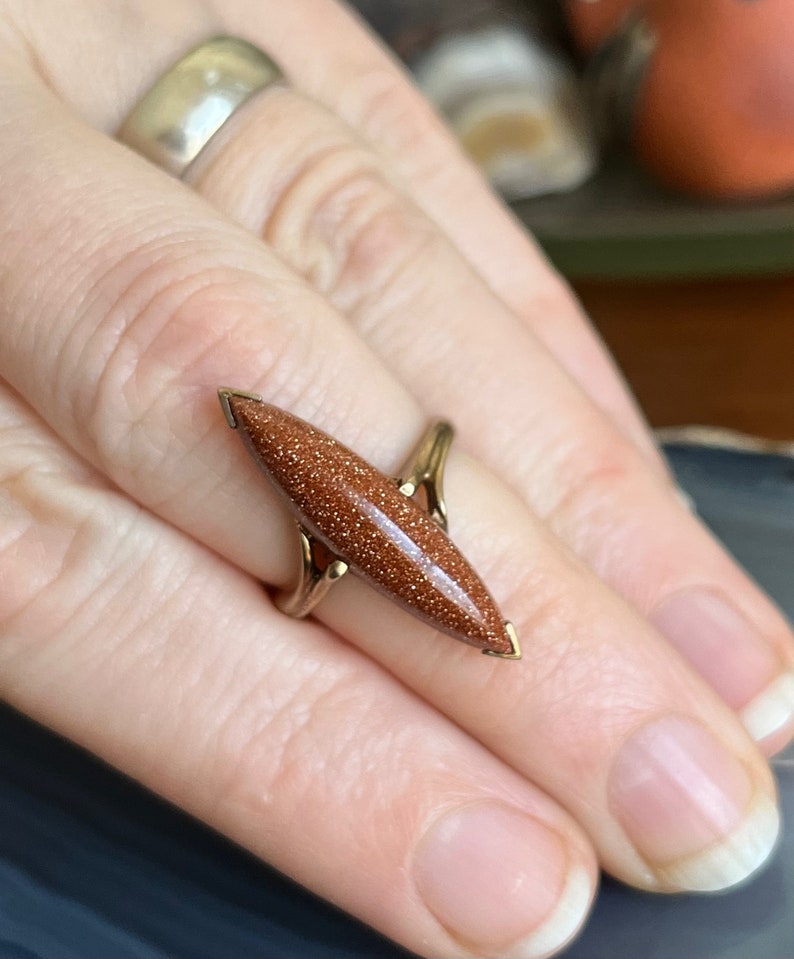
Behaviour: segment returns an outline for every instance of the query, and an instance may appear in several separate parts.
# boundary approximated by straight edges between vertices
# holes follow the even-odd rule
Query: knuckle
[[[6,639],[15,626],[17,617],[38,598],[57,577],[75,534],[73,529],[58,521],[57,511],[48,502],[47,476],[37,463],[29,440],[21,428],[14,426],[0,429],[0,515],[3,519],[0,530],[0,625]]]
[[[401,754],[408,760],[412,748],[405,735],[390,721],[389,708],[377,696],[377,684],[370,684],[359,668],[337,668],[332,676],[328,676],[328,664],[289,662],[287,679],[272,672],[250,689],[246,698],[237,700],[216,743],[216,761],[222,772],[218,779],[218,803],[234,816],[261,822],[271,820],[275,811],[302,809],[308,817],[322,809],[337,810],[365,805],[370,809],[382,802],[385,790],[393,800],[400,794],[400,783],[383,776],[384,770],[399,764]]]
[[[571,590],[565,590],[558,581],[552,582],[549,576],[543,571],[537,569],[526,572],[512,588],[503,608],[520,610],[515,627],[524,641],[521,646],[526,655],[527,647],[543,651],[542,657],[533,657],[533,684],[543,684],[569,659],[573,641],[573,628],[577,619],[575,598]]]
[[[649,687],[641,657],[628,656],[626,648],[615,642],[615,617],[593,586],[593,576],[578,572],[573,562],[566,568],[540,561],[536,568],[526,573],[513,588],[502,608],[519,610],[515,623],[526,665],[521,685],[522,710],[528,729],[540,722],[563,750],[582,759],[582,744],[601,741],[607,744],[657,704],[663,707],[664,691]],[[486,678],[487,693],[502,697],[504,678],[497,668]]]
[[[29,655],[33,649],[46,650],[60,649],[87,630],[92,611],[102,599],[102,587],[122,547],[127,528],[113,504],[95,495],[76,478],[70,478],[61,472],[56,461],[46,462],[37,458],[38,451],[20,441],[13,450],[0,449],[0,508],[6,520],[0,538],[0,628],[3,634],[3,654],[4,660],[18,652]]]
[[[443,251],[441,238],[429,222],[425,222],[403,199],[389,191],[376,202],[364,201],[365,211],[353,210],[349,220],[351,225],[338,264],[338,272],[332,296],[337,305],[350,314],[356,313],[359,333],[366,334],[369,328],[407,304],[422,301],[431,275],[427,265],[439,261]]]
[[[29,511],[19,501],[29,483],[28,469],[22,468],[13,472],[4,470],[0,492],[0,513],[3,519],[0,543],[0,627],[3,631],[5,639],[12,628],[14,619],[35,597],[39,591],[42,578],[49,578],[41,564],[35,564],[31,561],[42,552],[34,521]],[[52,562],[53,550],[46,554],[48,563]]]
[[[408,201],[386,182],[374,157],[354,144],[340,141],[301,163],[295,172],[285,180],[264,228],[264,237],[341,310],[354,311],[366,300],[378,297],[399,278],[402,287],[411,266],[419,264],[434,238],[434,232]]]
[[[172,438],[180,435],[179,420],[206,398],[205,389],[218,387],[228,368],[249,368],[254,353],[257,375],[267,380],[276,394],[290,379],[290,373],[302,360],[310,323],[296,325],[276,303],[277,281],[268,292],[253,270],[227,263],[193,237],[173,236],[141,245],[94,280],[94,292],[72,334],[74,342],[61,351],[56,388],[66,404],[71,404],[72,419],[87,431],[100,466],[116,480],[120,462],[128,473],[137,469],[148,473],[175,450],[166,448]]]
[[[148,521],[145,513],[122,502],[89,467],[62,463],[48,450],[37,450],[35,440],[25,446],[21,436],[10,454],[0,430],[0,514],[10,520],[0,530],[0,689],[24,697],[37,694],[57,677],[64,677],[65,684],[97,681],[99,690],[109,674],[134,678],[142,659],[151,673],[151,659],[160,656],[165,638],[173,633],[168,624],[184,620],[190,607],[183,582],[184,561],[178,560],[162,531]],[[68,677],[63,672],[64,664],[71,666]]]
[[[559,492],[546,506],[542,516],[553,530],[569,541],[575,550],[581,545],[581,537],[586,536],[589,542],[596,524],[605,533],[614,525],[616,515],[615,506],[623,501],[631,487],[638,482],[639,474],[636,455],[627,442],[596,425],[593,429],[581,430],[581,436],[568,445],[558,462]]]
[[[324,731],[332,720],[329,714],[344,697],[344,685],[335,678],[328,681],[297,664],[300,675],[281,682],[284,677],[277,675],[286,667],[283,663],[263,680],[250,687],[245,697],[230,691],[234,701],[216,742],[222,772],[219,783],[221,803],[261,814],[263,805],[277,799],[279,803],[300,804],[310,789],[325,782],[329,766],[344,748],[342,740],[328,741]]]
[[[499,607],[513,623],[518,633],[524,657],[532,663],[531,684],[542,685],[562,667],[575,650],[577,626],[580,620],[580,581],[573,566],[565,563],[565,558],[555,555],[556,545],[551,536],[539,536],[533,557],[517,556],[515,536],[510,532],[483,531],[483,551],[488,557],[478,557],[474,565],[498,601]],[[515,563],[505,563],[505,556],[517,557]],[[500,672],[497,668],[492,678],[498,684]]]

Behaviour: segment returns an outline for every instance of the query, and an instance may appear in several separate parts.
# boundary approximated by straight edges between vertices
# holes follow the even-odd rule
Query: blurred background
[[[354,0],[354,5],[410,68],[420,86],[453,128],[464,147],[513,207],[572,285],[621,366],[654,427],[705,424],[775,440],[794,441],[794,11],[789,0],[451,0]],[[700,433],[700,440],[731,443],[730,435]]]

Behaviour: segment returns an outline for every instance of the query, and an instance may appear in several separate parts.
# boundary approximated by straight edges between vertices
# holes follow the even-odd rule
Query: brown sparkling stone
[[[351,570],[404,608],[437,629],[467,643],[498,654],[510,654],[513,647],[498,608],[485,586],[452,541],[415,501],[401,493],[394,482],[336,440],[297,417],[258,400],[232,395],[228,402],[241,436],[253,457],[286,498],[299,523],[334,555],[347,563]]]

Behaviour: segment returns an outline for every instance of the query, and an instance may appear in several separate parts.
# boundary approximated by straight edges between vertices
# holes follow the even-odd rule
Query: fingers
[[[462,426],[462,441],[514,485],[598,573],[638,607],[736,711],[768,753],[783,747],[792,733],[794,712],[791,633],[776,610],[691,516],[666,484],[656,482],[608,423],[586,404],[547,355],[518,331],[514,319],[420,210],[412,210],[393,186],[392,156],[386,164],[354,140],[344,126],[295,93],[270,91],[245,111],[199,165],[195,184],[214,202],[254,229],[264,232],[277,251],[354,318],[370,342],[434,415],[443,409]],[[481,244],[509,265],[513,259],[490,241],[468,188],[463,204],[433,183],[426,192],[466,223]],[[357,58],[343,57],[345,83],[381,55],[367,42]],[[102,123],[130,99],[128,90],[103,107]],[[325,15],[356,30],[335,8],[317,3]],[[449,362],[448,347],[460,340],[472,346]],[[314,95],[326,98],[343,80],[335,78]],[[550,419],[541,397],[555,396],[555,417]],[[408,186],[422,204],[427,198],[409,175]],[[397,80],[395,99],[414,96]],[[306,40],[304,32],[286,31],[286,51],[293,36]],[[264,32],[278,31],[278,20],[268,19]],[[82,99],[80,107],[94,115],[98,107]],[[450,288],[456,291],[456,310],[448,309]],[[535,288],[554,288],[534,275]],[[586,350],[581,359],[592,367],[593,356]],[[137,85],[141,80],[136,46]],[[551,327],[565,330],[556,317]],[[526,268],[511,275],[530,276]]]
[[[664,471],[658,451],[608,355],[570,293],[526,235],[492,195],[474,168],[464,159],[450,134],[397,66],[348,10],[333,0],[303,0],[289,4],[270,3],[265,14],[259,0],[215,0],[198,8],[194,0],[174,0],[165,7],[154,0],[137,0],[140,19],[125,15],[125,4],[113,3],[81,7],[73,20],[75,35],[103,84],[85,85],[83,69],[68,52],[75,46],[63,42],[60,4],[49,1],[33,10],[23,5],[13,11],[47,69],[50,83],[94,125],[112,134],[150,81],[190,47],[217,32],[236,33],[274,53],[292,83],[337,113],[382,155],[392,173],[522,321],[529,326],[637,444],[655,468]]]
[[[318,893],[422,955],[541,956],[561,946],[583,921],[596,879],[593,855],[580,832],[556,805],[371,662],[317,625],[293,621],[275,613],[255,582],[103,485],[101,478],[69,453],[0,385],[0,490],[4,522],[0,558],[0,692],[9,700],[206,821]]]
[[[782,746],[792,733],[794,665],[790,631],[771,604],[683,505],[673,486],[660,481],[644,460],[584,398],[544,349],[524,334],[513,317],[428,219],[391,186],[378,160],[337,119],[292,90],[271,89],[235,119],[195,165],[190,182],[215,205],[265,237],[271,247],[353,320],[370,345],[421,401],[428,415],[441,412],[460,423],[462,442],[516,488],[597,573],[638,607],[736,711],[740,712],[750,732],[771,751]]]
[[[220,383],[240,383],[325,428],[389,474],[394,472],[424,426],[424,417],[410,396],[376,361],[341,317],[292,275],[259,241],[206,208],[201,199],[117,145],[80,128],[50,95],[21,81],[7,90],[6,109],[21,141],[35,143],[22,167],[4,155],[0,244],[24,228],[26,242],[13,251],[0,338],[0,370],[86,458],[100,466],[122,489],[213,550],[269,582],[287,582],[293,566],[294,530],[272,489],[264,485],[220,415],[213,390]],[[459,451],[452,454],[446,483],[454,537],[525,637],[523,663],[489,662],[372,596],[360,582],[342,583],[317,613],[499,756],[563,803],[587,829],[607,867],[626,880],[652,888],[722,888],[749,874],[770,852],[777,826],[771,773],[732,715],[632,611],[561,546],[493,474]],[[661,768],[642,746],[646,729],[665,743]],[[675,777],[675,751],[689,758],[685,781]],[[650,784],[665,798],[660,812],[640,786]],[[38,189],[35,211],[17,201]]]
[[[552,362],[530,342],[521,351],[513,317],[493,298],[429,220],[410,210],[392,187],[395,172],[363,147],[351,148],[350,132],[295,94],[283,93],[280,107],[272,90],[231,126],[228,149],[209,150],[196,184],[214,201],[256,229],[261,226],[279,251],[354,316],[373,344],[434,414],[446,406],[464,428],[462,440],[513,484],[602,577],[631,600],[741,716],[754,738],[771,754],[790,739],[794,709],[791,635],[777,611],[692,518],[688,517],[668,486],[656,483],[605,422],[586,406]],[[82,89],[80,107],[105,125],[131,97],[124,89],[100,106],[85,99]],[[459,338],[471,344],[484,339],[482,349],[468,351],[474,366],[464,369],[460,352],[451,370],[445,346]],[[440,196],[443,208],[462,212],[461,222],[481,224],[470,203],[451,202],[435,185],[428,196]],[[551,423],[538,396],[556,395],[556,422]],[[448,289],[455,288],[465,309],[447,310]],[[409,186],[423,203],[425,196],[408,176]],[[580,359],[592,368],[593,356],[585,349]],[[135,85],[141,84],[137,46]],[[555,316],[553,330],[566,329]],[[494,418],[507,426],[495,430]]]

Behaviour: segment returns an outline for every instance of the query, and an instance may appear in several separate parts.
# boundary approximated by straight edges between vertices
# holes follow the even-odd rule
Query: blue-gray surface
[[[236,957],[386,959],[409,955],[298,888],[224,840],[74,748],[7,709],[0,708],[0,959],[101,959],[133,957]],[[794,959],[794,836],[789,829],[776,859],[762,877],[736,892],[714,898],[645,896],[606,880],[587,929],[565,955],[574,959]],[[675,447],[669,451],[683,486],[694,496],[701,513],[790,614],[794,614],[794,462],[780,457]],[[785,816],[794,823],[794,754],[777,762]]]

